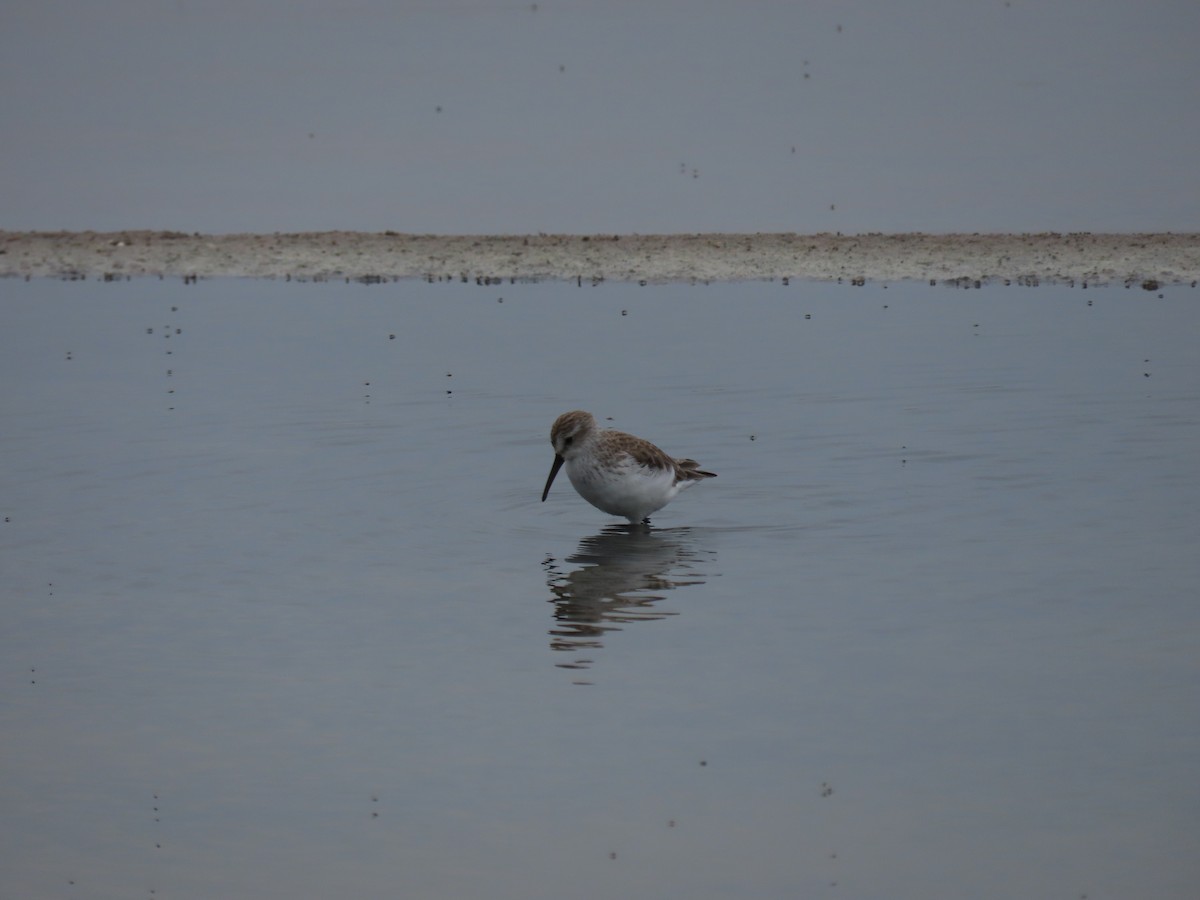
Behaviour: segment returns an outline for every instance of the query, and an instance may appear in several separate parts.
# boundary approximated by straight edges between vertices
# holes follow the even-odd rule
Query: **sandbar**
[[[644,282],[649,283],[803,279],[852,283],[920,279],[969,287],[998,282],[1035,285],[1044,281],[1145,287],[1195,283],[1200,277],[1200,233],[864,234],[829,233],[533,235],[428,235],[394,232],[371,233],[347,231],[258,234],[205,234],[170,231],[135,230],[116,232],[38,232],[0,231],[0,276],[118,280],[146,276],[195,278],[236,277],[318,281],[340,279],[370,283],[410,278],[481,283],[547,280]]]

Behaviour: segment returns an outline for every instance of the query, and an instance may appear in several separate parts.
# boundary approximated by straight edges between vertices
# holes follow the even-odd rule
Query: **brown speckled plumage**
[[[542,496],[543,501],[560,467],[566,464],[572,484],[584,499],[606,512],[627,517],[632,521],[642,521],[651,513],[665,505],[681,489],[704,479],[715,477],[715,473],[702,470],[696,460],[671,457],[649,441],[621,431],[600,428],[591,413],[577,410],[560,415],[552,427],[550,437],[556,456]]]

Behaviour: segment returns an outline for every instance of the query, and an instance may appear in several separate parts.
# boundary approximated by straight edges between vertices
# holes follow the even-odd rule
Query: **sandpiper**
[[[580,495],[592,505],[609,514],[627,518],[631,523],[648,522],[650,515],[663,507],[682,490],[701,480],[715,477],[715,473],[701,470],[697,462],[690,459],[675,459],[647,440],[616,430],[599,428],[593,414],[578,410],[561,414],[552,425],[550,439],[555,451],[555,457],[541,498],[543,503],[559,470],[565,464],[570,481]]]

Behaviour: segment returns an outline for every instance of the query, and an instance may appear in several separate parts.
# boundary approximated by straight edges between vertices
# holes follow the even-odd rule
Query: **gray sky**
[[[203,0],[7,0],[0,8],[0,229],[166,228],[207,232],[346,229],[457,233],[528,232],[1200,230],[1200,4],[1190,0],[887,0],[717,3],[676,0],[492,2]]]

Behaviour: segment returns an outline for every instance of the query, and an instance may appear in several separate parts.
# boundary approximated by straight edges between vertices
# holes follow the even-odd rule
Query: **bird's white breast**
[[[636,521],[645,518],[665,505],[679,491],[674,471],[640,466],[627,455],[614,464],[599,465],[593,457],[581,456],[567,461],[566,467],[569,478],[578,493],[591,504],[609,514],[623,516]]]

